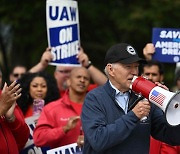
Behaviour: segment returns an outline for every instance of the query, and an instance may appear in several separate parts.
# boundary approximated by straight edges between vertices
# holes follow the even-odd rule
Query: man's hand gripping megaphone
[[[141,95],[141,93],[137,93],[138,97],[138,99],[129,107],[128,111],[132,110],[139,119],[141,119],[142,122],[147,120],[147,118],[149,114],[151,106],[151,104],[148,100],[148,99]],[[162,83],[156,82],[154,84],[164,89],[169,90],[166,86],[161,84]],[[132,84],[130,87],[130,89],[134,90],[132,88]],[[138,77],[135,76],[133,80],[134,80]],[[148,78],[142,77],[146,79]]]

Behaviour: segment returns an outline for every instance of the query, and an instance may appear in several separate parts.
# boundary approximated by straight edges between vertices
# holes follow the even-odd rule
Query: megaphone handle
[[[134,100],[136,101],[128,108],[128,112],[134,108],[139,101],[144,99],[145,98],[141,95],[139,95],[137,99],[138,100]]]
[[[145,116],[141,118],[140,121],[145,122],[146,121],[148,117],[146,116]],[[143,100],[147,100],[145,97]]]
[[[139,101],[144,100],[148,100],[141,95],[139,95],[137,100],[129,107],[128,112],[134,108]],[[140,119],[140,121],[145,122],[147,120],[147,116],[144,116],[144,117]]]

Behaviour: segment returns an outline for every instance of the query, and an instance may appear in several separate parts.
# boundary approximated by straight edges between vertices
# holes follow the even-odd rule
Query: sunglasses
[[[21,74],[15,73],[12,75],[17,78],[18,77],[20,77],[24,75],[24,73]]]

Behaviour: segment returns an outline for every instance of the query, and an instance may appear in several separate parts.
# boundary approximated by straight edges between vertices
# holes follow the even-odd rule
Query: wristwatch
[[[87,64],[86,69],[88,69],[92,64],[92,62],[90,61],[88,61],[88,66]]]

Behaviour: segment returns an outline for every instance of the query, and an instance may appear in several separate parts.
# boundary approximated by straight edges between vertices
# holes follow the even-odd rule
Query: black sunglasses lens
[[[15,77],[20,77],[24,75],[25,74],[18,74],[16,73],[12,75]]]
[[[18,77],[20,75],[18,74],[13,74],[14,77]]]

